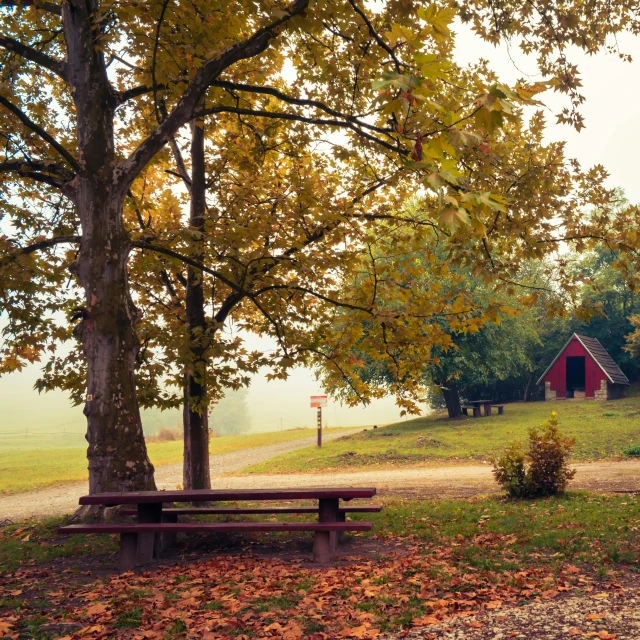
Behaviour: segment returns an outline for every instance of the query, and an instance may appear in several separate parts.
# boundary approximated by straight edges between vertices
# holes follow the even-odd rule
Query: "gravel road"
[[[315,437],[245,450],[211,457],[212,487],[216,489],[233,489],[276,488],[332,486],[375,486],[380,495],[397,494],[424,498],[447,497],[466,497],[499,492],[488,464],[479,465],[408,468],[308,474],[248,475],[237,476],[225,475],[281,454],[314,445]],[[8,518],[15,521],[36,515],[47,516],[71,513],[77,508],[79,496],[87,492],[86,484],[82,483],[4,497],[0,497],[0,521]],[[572,489],[583,489],[601,492],[640,492],[640,461],[582,463],[574,465],[577,470],[576,478],[570,485]],[[159,489],[172,489],[182,482],[182,466],[180,463],[157,468],[156,483]],[[324,441],[337,438],[349,432],[344,432],[326,437]]]
[[[346,473],[340,472],[330,472],[322,474],[297,474],[228,476],[216,479],[216,489],[246,489],[264,487],[282,488],[298,486],[315,487],[329,484],[333,486],[375,486],[379,494],[392,493],[426,498],[449,497],[469,497],[481,494],[498,493],[499,489],[493,478],[490,464],[468,465],[370,470]],[[577,469],[576,479],[569,485],[573,489],[583,489],[600,492],[640,492],[640,460],[627,461],[604,461],[571,465]]]
[[[637,640],[640,636],[640,581],[632,575],[632,583],[618,590],[592,592],[588,595],[560,598],[550,601],[540,600],[530,605],[514,607],[505,606],[493,611],[488,611],[476,616],[454,618],[447,622],[413,630],[408,633],[384,635],[379,640],[478,640],[504,640],[512,638],[518,640],[555,640],[574,636],[610,640]]]
[[[86,482],[66,485],[6,496],[0,496],[0,522],[8,518],[15,521],[35,516],[52,516],[73,513],[78,507],[78,498],[88,492]],[[247,466],[259,463],[279,455],[314,445],[316,441],[316,436],[297,440],[237,451],[221,455],[211,456],[210,461],[213,488],[225,488],[218,484],[218,476],[242,469]],[[182,462],[157,468],[155,472],[156,484],[159,490],[166,489],[175,489],[182,481]],[[323,441],[327,442],[361,429],[330,434],[323,434]],[[265,486],[258,484],[253,486]]]

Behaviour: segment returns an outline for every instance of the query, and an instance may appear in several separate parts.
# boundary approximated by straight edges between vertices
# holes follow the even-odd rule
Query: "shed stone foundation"
[[[608,399],[608,385],[606,380],[601,380],[600,388],[594,391],[594,399],[603,401]]]
[[[551,389],[551,384],[549,381],[545,381],[545,401],[553,401],[557,400],[557,395],[556,391],[552,390]]]

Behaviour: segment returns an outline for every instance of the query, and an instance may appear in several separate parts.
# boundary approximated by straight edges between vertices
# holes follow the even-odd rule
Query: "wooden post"
[[[333,523],[338,522],[340,518],[339,505],[339,499],[319,499],[318,516],[318,522],[329,522]],[[329,532],[329,546],[331,553],[335,550],[337,543],[336,531]]]
[[[151,562],[160,550],[160,535],[152,533],[143,533],[138,535],[138,561],[142,564]],[[162,503],[141,503],[137,505],[137,523],[160,523],[162,520]]]
[[[162,535],[161,546],[162,550],[166,550],[175,547],[177,544],[177,533],[164,533],[160,535]],[[171,523],[178,523],[178,515],[174,513],[175,514],[166,514],[162,513],[162,522]]]
[[[322,410],[320,406],[318,406],[317,411],[317,446],[321,448],[322,446]]]
[[[335,532],[336,534],[336,546],[340,544],[343,540],[344,536],[344,531],[339,531],[341,532]],[[346,522],[346,513],[343,511],[339,511],[338,514],[338,521],[343,523]]]
[[[129,571],[134,569],[136,564],[137,549],[138,545],[138,534],[134,533],[121,533],[120,536],[119,563],[119,571],[124,572]]]
[[[316,531],[314,535],[313,557],[315,562],[321,564],[326,564],[330,562],[332,557],[330,536],[330,532],[324,531]]]

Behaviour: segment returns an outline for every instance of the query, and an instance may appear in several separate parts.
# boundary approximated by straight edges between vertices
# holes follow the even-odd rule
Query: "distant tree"
[[[566,281],[566,272],[558,270],[553,260],[528,261],[522,264],[520,270],[507,282],[500,278],[492,279],[469,265],[448,260],[448,251],[436,235],[412,251],[375,258],[381,263],[391,263],[397,285],[416,297],[436,290],[453,301],[447,313],[436,313],[421,319],[423,333],[431,333],[433,342],[429,352],[420,351],[413,345],[387,345],[393,358],[376,358],[370,350],[360,347],[368,341],[372,325],[366,322],[361,323],[361,340],[351,348],[352,365],[363,383],[377,387],[381,396],[404,384],[403,375],[419,381],[431,403],[443,403],[452,419],[461,415],[461,401],[480,396],[504,399],[502,385],[519,386],[508,399],[531,393],[533,375],[538,365],[537,355],[542,349],[539,332],[544,319],[553,317],[563,305],[572,303],[571,295],[578,291],[575,280]],[[356,385],[325,375],[325,386],[345,399],[354,398]],[[567,299],[562,302],[560,293],[545,288],[544,283],[552,281],[564,285]],[[406,205],[409,210],[420,207],[419,199]],[[349,323],[346,311],[338,326]],[[499,255],[495,255],[496,262],[504,258]]]
[[[633,317],[640,314],[640,297],[633,287],[633,282],[629,282],[615,265],[619,258],[618,252],[599,246],[581,259],[578,268],[581,277],[589,280],[583,291],[583,300],[586,305],[593,306],[598,312],[591,317],[588,322],[577,320],[571,324],[571,329],[576,332],[585,334],[598,339],[631,381],[640,378],[640,363],[634,356],[634,352],[625,348],[631,343],[628,336],[633,334],[634,326]]]
[[[500,384],[510,380],[526,380],[530,377],[532,365],[530,354],[540,345],[535,319],[530,312],[523,310],[514,316],[505,315],[483,325],[477,333],[463,333],[453,337],[454,348],[439,356],[440,365],[428,367],[425,371],[425,380],[433,391],[439,390],[450,418],[459,416],[461,402],[482,398],[486,398],[503,401]]]
[[[632,326],[633,331],[625,336],[625,350],[634,358],[640,358],[640,315],[634,315],[629,317],[629,320]]]
[[[218,435],[240,435],[249,432],[252,424],[249,410],[248,399],[249,390],[245,388],[235,390],[228,390],[224,397],[215,405],[211,413],[209,421],[212,432]]]

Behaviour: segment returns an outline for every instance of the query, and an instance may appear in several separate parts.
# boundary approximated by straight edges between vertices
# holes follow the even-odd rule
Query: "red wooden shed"
[[[593,398],[604,400],[623,398],[625,386],[629,385],[628,379],[597,339],[574,333],[540,378],[538,384],[545,383],[545,400]]]

